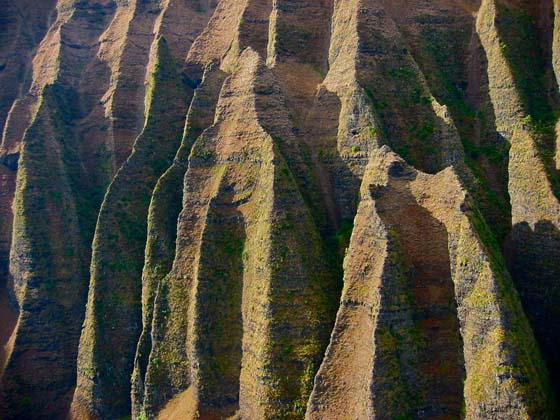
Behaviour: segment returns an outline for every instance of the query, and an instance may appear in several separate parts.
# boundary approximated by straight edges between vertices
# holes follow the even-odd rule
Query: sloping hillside
[[[0,0],[0,419],[326,419],[555,419],[560,397],[560,20],[560,0]]]

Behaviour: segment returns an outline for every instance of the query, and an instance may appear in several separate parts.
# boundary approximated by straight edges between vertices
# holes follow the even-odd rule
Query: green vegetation
[[[328,247],[335,256],[336,254],[337,265],[341,267],[344,257],[349,246],[352,233],[353,229],[353,221],[349,220],[344,220],[341,224],[337,231],[336,231],[330,236],[325,241]]]
[[[432,99],[423,82],[421,75],[413,64],[412,58],[407,49],[400,49],[386,40],[379,34],[375,34],[375,39],[380,38],[384,39],[381,45],[386,46],[389,58],[381,62],[378,66],[378,73],[364,88],[379,122],[379,129],[381,136],[395,152],[402,156],[408,163],[432,174],[441,169],[439,154],[440,148],[436,134],[436,120],[432,107]],[[373,134],[377,134],[375,127]],[[382,48],[376,45],[375,49]],[[383,89],[378,88],[383,85]]]
[[[204,160],[209,160],[213,158],[215,153],[211,150],[207,149],[200,149],[194,148],[192,156],[196,158],[200,158]]]
[[[278,213],[273,224],[272,247],[271,254],[274,258],[271,282],[271,321],[275,326],[272,331],[272,363],[274,371],[281,373],[270,387],[270,397],[276,406],[274,413],[279,418],[300,418],[306,407],[313,385],[313,380],[327,345],[338,307],[342,278],[342,259],[336,248],[347,247],[348,227],[330,236],[332,248],[326,246],[324,238],[328,235],[326,229],[322,240],[316,222],[297,189],[296,181],[288,167],[278,151],[274,195]],[[293,331],[286,335],[287,330]]]
[[[476,197],[485,216],[490,222],[494,233],[503,241],[510,230],[509,222],[511,210],[507,190],[509,144],[504,140],[497,139],[491,108],[487,97],[477,111],[466,100],[467,70],[467,60],[456,52],[461,51],[468,51],[472,33],[472,25],[467,21],[451,21],[444,27],[433,22],[441,23],[441,16],[424,15],[416,19],[421,25],[421,42],[417,58],[422,66],[430,89],[439,102],[447,106],[458,130],[465,153],[465,162],[474,178],[468,177],[464,180],[470,192]],[[489,173],[487,161],[491,164],[493,173]],[[493,179],[493,186],[490,185],[489,179]]]
[[[535,140],[541,158],[556,197],[560,199],[560,177],[556,169],[554,160],[556,135],[555,128],[560,116],[560,98],[556,87],[549,89],[551,84],[546,69],[551,67],[539,44],[539,31],[535,19],[524,9],[504,5],[499,3],[497,7],[497,16],[496,25],[501,41],[500,47],[509,64],[518,91],[526,113],[524,124],[528,126]]]
[[[141,278],[147,237],[147,216],[153,190],[159,178],[171,164],[181,141],[186,111],[192,92],[186,87],[163,38],[159,38],[157,48],[157,58],[146,95],[147,113],[143,131],[136,140],[132,154],[115,177],[106,194],[98,220],[91,265],[92,286],[95,290],[96,300],[89,303],[94,306],[93,317],[85,321],[91,327],[86,329],[81,340],[81,363],[85,366],[94,368],[100,380],[86,383],[95,390],[80,390],[76,392],[100,392],[114,395],[112,410],[118,414],[126,411],[130,403],[130,374],[127,370],[134,357],[141,324],[141,288],[139,282]],[[92,357],[103,360],[102,364],[91,364]]]
[[[512,378],[510,386],[514,387],[525,396],[525,400],[531,418],[548,418],[555,408],[550,403],[554,401],[550,387],[548,373],[525,314],[522,309],[518,293],[513,284],[500,251],[498,242],[474,204],[469,203],[470,210],[467,214],[474,230],[482,245],[496,280],[497,294],[492,298],[495,304],[500,305],[504,321],[503,330],[493,331],[487,341],[479,359],[473,368],[475,373],[484,368],[485,357],[492,357],[492,346],[501,346],[501,352],[510,358],[509,363],[498,368]],[[484,392],[484,386],[479,382],[494,380],[493,376],[476,378],[472,379],[479,391]],[[483,400],[485,395],[480,395],[478,399]],[[489,300],[489,296],[483,298]]]

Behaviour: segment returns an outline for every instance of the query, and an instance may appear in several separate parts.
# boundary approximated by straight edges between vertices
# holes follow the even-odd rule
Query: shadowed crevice
[[[528,223],[521,223],[514,226],[508,239],[507,250],[507,260],[512,277],[520,296],[523,307],[531,324],[537,340],[550,371],[551,381],[556,391],[556,395],[560,398],[560,360],[557,355],[560,344],[560,232],[551,222],[544,220],[537,223],[533,229]]]
[[[387,330],[396,340],[396,354],[400,361],[400,377],[407,400],[403,407],[409,406],[412,419],[453,419],[461,417],[463,403],[463,384],[465,373],[462,342],[457,314],[454,285],[451,275],[447,228],[425,208],[419,205],[407,186],[407,181],[398,179],[403,175],[398,164],[394,165],[389,170],[392,179],[387,188],[382,190],[378,201],[379,215],[389,228],[393,238],[398,243],[402,257],[402,265],[409,282],[411,324],[398,330],[381,315],[378,328]]]
[[[235,183],[222,189],[217,199],[212,201],[206,221],[206,226],[202,237],[198,273],[193,290],[194,315],[193,348],[193,379],[194,394],[202,418],[223,418],[231,416],[239,409],[239,392],[242,350],[243,322],[241,312],[243,285],[243,250],[246,237],[242,213],[232,206]]]

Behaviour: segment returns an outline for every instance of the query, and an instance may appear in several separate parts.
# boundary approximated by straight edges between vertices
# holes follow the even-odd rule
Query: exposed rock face
[[[372,156],[361,189],[361,199],[345,264],[345,285],[335,327],[327,353],[315,381],[315,387],[308,407],[307,418],[346,418],[346,412],[353,418],[393,418],[404,414],[414,418],[459,418],[463,409],[466,418],[548,418],[546,372],[522,309],[495,244],[487,240],[488,230],[451,168],[432,176],[416,172],[385,147]]]
[[[560,322],[560,88],[560,2],[553,0],[59,0],[0,2],[0,419],[228,419],[452,419],[552,419],[558,417]]]

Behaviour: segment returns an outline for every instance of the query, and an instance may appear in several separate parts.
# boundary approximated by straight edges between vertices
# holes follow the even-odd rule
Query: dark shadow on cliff
[[[9,258],[11,242],[12,221],[11,218],[11,202],[10,198],[13,194],[15,186],[15,180],[19,155],[19,154],[0,156],[0,176],[0,376],[2,375],[5,363],[10,351],[7,345],[10,337],[16,325],[18,315],[17,304],[14,302],[13,293],[9,293],[11,288],[9,278]]]
[[[194,305],[194,324],[193,363],[196,367],[193,379],[195,394],[201,415],[211,417],[219,414],[225,418],[233,415],[238,411],[242,352],[243,323],[242,314],[243,274],[243,253],[246,235],[242,213],[234,207],[240,205],[231,201],[235,195],[235,183],[222,189],[217,199],[212,202],[208,215],[206,228],[202,235],[198,275],[193,293]]]
[[[396,162],[389,168],[390,184],[379,191],[378,205],[380,217],[388,227],[392,238],[398,246],[402,267],[408,280],[411,326],[404,325],[398,311],[392,318],[386,314],[379,320],[379,327],[388,329],[395,337],[401,337],[395,356],[399,358],[400,377],[394,379],[401,380],[406,401],[401,407],[409,406],[412,418],[460,418],[463,405],[463,383],[466,376],[461,335],[448,247],[448,234],[445,225],[431,215],[430,211],[418,204],[408,185],[415,175],[404,172],[401,163]],[[392,296],[388,296],[384,307],[389,308],[396,307],[391,302]]]
[[[466,13],[457,17],[451,18],[445,14],[418,16],[414,24],[418,27],[419,37],[408,36],[411,46],[413,56],[423,72],[430,90],[439,103],[447,106],[460,137],[465,154],[464,159],[469,172],[459,171],[462,181],[474,196],[480,209],[494,233],[502,242],[511,229],[511,208],[508,195],[508,160],[509,145],[506,139],[496,130],[495,115],[488,89],[488,63],[478,35],[475,28],[475,17]]]
[[[409,175],[404,173],[401,164],[395,162],[388,171],[391,178],[388,188],[384,189],[379,200],[379,216],[396,235],[409,281],[412,319],[412,327],[407,338],[410,345],[402,348],[401,363],[404,367],[400,376],[407,393],[414,418],[445,416],[460,417],[463,404],[463,383],[465,379],[465,364],[453,280],[451,276],[451,266],[448,247],[448,236],[446,226],[431,215],[427,209],[419,205],[406,183],[398,179]]]
[[[537,223],[533,230],[528,223],[515,224],[508,240],[506,258],[511,274],[520,296],[522,304],[530,322],[546,362],[550,371],[551,381],[558,398],[560,398],[560,359],[557,354],[560,347],[560,231],[550,221],[542,220]]]
[[[555,126],[558,122],[558,115],[560,111],[560,98],[559,89],[555,78],[551,77],[552,57],[542,50],[542,43],[549,43],[540,32],[538,20],[533,15],[535,11],[531,10],[532,2],[522,2],[521,6],[515,7],[498,1],[496,13],[496,28],[501,39],[500,46],[507,61],[526,115],[524,122],[529,126],[554,194],[560,200],[560,173],[556,168],[554,160],[555,146],[557,140]],[[543,4],[548,3],[551,9],[551,0],[546,0]]]

